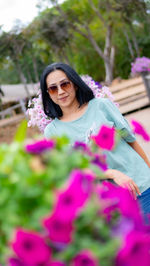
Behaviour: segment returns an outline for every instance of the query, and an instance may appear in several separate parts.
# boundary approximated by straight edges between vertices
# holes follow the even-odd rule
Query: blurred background
[[[17,126],[20,121],[25,115],[28,100],[34,96],[38,91],[40,75],[46,65],[56,61],[62,61],[71,65],[80,75],[87,74],[103,85],[108,85],[116,100],[120,105],[120,110],[127,118],[130,123],[130,118],[137,118],[150,131],[150,125],[149,118],[150,112],[149,105],[150,101],[140,73],[131,74],[131,64],[138,57],[150,57],[150,0],[67,0],[63,1],[51,0],[21,0],[6,0],[0,3],[1,16],[0,17],[0,107],[0,142],[11,142]],[[38,128],[30,129],[28,133],[30,137],[38,131]],[[144,148],[150,154],[147,143]]]

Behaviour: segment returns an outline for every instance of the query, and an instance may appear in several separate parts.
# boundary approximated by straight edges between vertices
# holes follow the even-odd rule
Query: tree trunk
[[[72,23],[70,23],[70,26],[77,32],[82,36],[90,41],[94,49],[98,54],[104,61],[105,71],[106,72],[105,81],[110,84],[112,82],[113,78],[112,67],[113,64],[112,59],[114,60],[113,56],[112,58],[111,55],[111,45],[112,29],[111,25],[107,25],[100,15],[99,16],[99,17],[104,24],[107,30],[105,46],[104,53],[102,50],[100,46],[99,46],[94,38],[88,25],[84,23],[82,25],[82,29],[83,27],[85,31],[86,29],[86,33],[82,31],[79,27],[76,26]],[[67,19],[67,14],[63,12],[63,11],[58,3],[58,2],[59,1],[55,0],[56,7],[57,9],[64,18]],[[106,51],[107,49],[107,53]],[[111,64],[112,62],[112,65]]]
[[[23,84],[28,98],[30,99],[31,97],[30,93],[27,86],[27,82],[23,72],[22,72],[20,64],[16,61],[16,65],[20,79],[20,80]]]
[[[105,81],[107,85],[110,85],[113,79],[112,68],[111,64],[109,60],[108,58],[108,60],[104,60],[105,70],[106,76],[105,77]]]
[[[128,35],[127,31],[124,29],[123,33],[124,33],[128,46],[129,51],[132,59],[135,59],[134,53],[131,42]]]
[[[104,62],[106,75],[105,78],[105,82],[109,84],[112,82],[113,78],[113,74],[114,58],[115,53],[114,46],[113,48],[111,44],[112,32],[112,25],[110,24],[111,25],[107,25],[107,31],[105,39],[104,57]]]
[[[114,70],[115,56],[115,48],[113,45],[111,48],[110,57],[110,61],[112,72],[113,75]],[[112,76],[112,78],[113,78],[113,77]]]
[[[131,27],[130,29],[131,31],[133,43],[137,54],[137,57],[140,57],[140,52],[139,48],[135,34],[133,28]]]
[[[38,84],[39,80],[39,79],[37,67],[37,63],[35,58],[33,55],[33,67],[34,71],[35,79]]]

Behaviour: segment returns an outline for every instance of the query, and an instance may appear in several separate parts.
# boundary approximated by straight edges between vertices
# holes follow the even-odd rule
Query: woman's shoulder
[[[105,97],[101,98],[103,97],[99,98],[93,98],[90,102],[90,104],[96,107],[96,106],[109,105],[110,104],[110,100],[107,98],[103,98]]]

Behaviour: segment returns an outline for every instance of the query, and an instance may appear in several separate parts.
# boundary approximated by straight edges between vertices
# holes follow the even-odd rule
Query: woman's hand
[[[104,173],[106,173],[106,177],[110,179],[113,179],[116,184],[124,188],[130,189],[129,190],[133,196],[135,200],[137,197],[136,192],[138,195],[142,195],[141,194],[138,187],[132,179],[123,173],[117,170],[113,169],[109,169]]]

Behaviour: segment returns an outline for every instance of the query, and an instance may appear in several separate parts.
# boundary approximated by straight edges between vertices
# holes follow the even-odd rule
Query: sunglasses
[[[71,82],[69,81],[65,81],[63,82],[59,85],[61,88],[61,89],[66,91],[70,89],[71,87]],[[58,93],[58,85],[53,85],[51,86],[47,89],[47,91],[48,93],[53,94]]]

